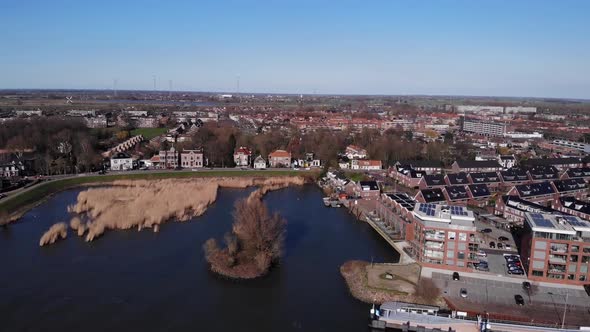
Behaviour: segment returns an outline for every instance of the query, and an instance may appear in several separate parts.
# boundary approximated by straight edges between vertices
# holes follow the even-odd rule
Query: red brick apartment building
[[[555,214],[525,213],[525,235],[522,239],[521,248],[521,255],[529,280],[553,282],[562,284],[581,285],[588,283],[590,259],[590,222],[574,216],[567,216]]]

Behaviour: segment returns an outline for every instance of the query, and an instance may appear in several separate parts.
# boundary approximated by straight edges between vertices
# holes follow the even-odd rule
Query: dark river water
[[[209,272],[203,256],[202,244],[211,236],[220,239],[231,229],[231,214],[235,200],[248,194],[247,190],[221,189],[215,204],[202,216],[185,223],[169,222],[162,226],[159,233],[148,231],[109,231],[92,243],[87,243],[70,231],[67,239],[50,246],[38,247],[39,238],[53,222],[70,220],[65,206],[74,202],[80,189],[63,192],[26,214],[22,220],[0,231],[0,331],[293,331],[366,331],[369,306],[351,297],[339,272],[339,266],[347,260],[354,259],[395,262],[399,255],[366,224],[356,220],[343,209],[324,208],[320,190],[311,185],[270,192],[264,199],[271,209],[279,212],[288,220],[285,255],[280,266],[273,269],[268,276],[252,281],[234,281],[221,278]]]

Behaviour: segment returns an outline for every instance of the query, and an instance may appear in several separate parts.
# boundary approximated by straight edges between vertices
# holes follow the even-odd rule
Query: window
[[[465,253],[463,252],[458,252],[457,258],[460,259],[465,259]]]
[[[532,273],[533,276],[536,276],[543,277],[543,271],[541,271],[533,270]]]
[[[547,247],[547,242],[545,241],[535,241],[535,242],[534,248],[536,249],[545,250]]]
[[[533,260],[532,265],[533,269],[544,269],[545,265],[545,262],[543,261],[537,261]]]
[[[575,279],[575,275],[571,274],[568,274],[568,275],[567,279],[570,280],[574,280]]]
[[[462,241],[467,241],[467,234],[465,233],[459,233],[459,240]]]
[[[534,254],[534,258],[537,259],[543,259],[543,261],[546,257],[546,252],[544,251],[535,251]]]
[[[580,275],[579,277],[579,281],[586,281],[587,277],[586,279],[586,275]]]
[[[568,272],[571,273],[576,273],[577,267],[578,266],[574,264],[570,264],[568,267]]]
[[[448,252],[447,250],[447,258],[454,258],[454,251],[449,250]]]
[[[569,257],[569,261],[572,262],[578,262],[578,255],[570,255]]]
[[[454,240],[456,236],[456,233],[454,232],[448,232],[448,239],[450,240]]]

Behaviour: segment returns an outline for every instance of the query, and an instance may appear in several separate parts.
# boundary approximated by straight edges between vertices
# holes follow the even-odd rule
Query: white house
[[[266,169],[267,165],[265,159],[263,158],[259,155],[259,156],[255,158],[254,163],[253,165],[255,169]]]
[[[239,147],[234,153],[234,162],[236,165],[236,167],[249,167],[250,165],[252,153],[251,150],[246,147]]]
[[[110,162],[111,166],[110,167],[111,171],[129,170],[133,168],[133,159],[127,154],[123,152],[119,152],[115,154],[115,155],[111,157]]]
[[[344,155],[350,159],[362,159],[367,157],[367,152],[366,150],[355,145],[350,145],[346,147],[346,149]]]
[[[378,170],[382,169],[382,162],[379,160],[352,160],[351,163],[351,168],[357,170]]]

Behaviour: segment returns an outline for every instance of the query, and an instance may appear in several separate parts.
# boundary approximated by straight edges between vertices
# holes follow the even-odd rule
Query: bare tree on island
[[[218,245],[215,239],[210,239],[205,242],[204,247],[206,258],[213,271],[228,277],[249,279],[264,275],[274,263],[278,262],[282,254],[285,239],[286,221],[278,213],[270,214],[265,204],[255,196],[247,199],[240,200],[236,203],[233,215],[234,221],[231,234],[226,234],[225,239],[226,247],[222,249]]]

